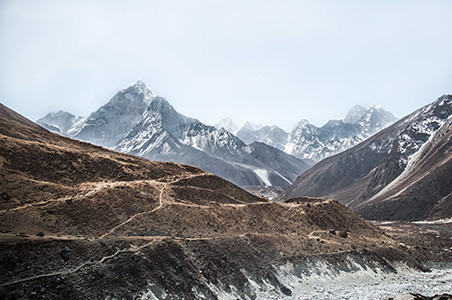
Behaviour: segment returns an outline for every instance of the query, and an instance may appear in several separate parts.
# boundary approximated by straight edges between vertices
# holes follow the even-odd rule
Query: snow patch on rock
[[[263,169],[255,169],[253,170],[259,178],[263,181],[266,186],[270,186],[272,185],[269,179],[269,175],[267,170]]]

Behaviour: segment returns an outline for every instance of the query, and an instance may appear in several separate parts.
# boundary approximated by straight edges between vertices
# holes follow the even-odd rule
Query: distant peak
[[[369,109],[370,112],[378,112],[387,111],[380,105],[372,104],[372,105]]]
[[[382,109],[382,106],[380,105],[372,104],[371,108],[378,109]]]
[[[147,87],[144,81],[140,78],[139,77],[136,81],[129,85],[132,86],[143,86]]]
[[[297,127],[301,126],[305,126],[310,124],[310,123],[307,119],[303,119],[297,123]]]
[[[229,117],[225,117],[227,118],[223,118],[220,122],[225,122],[226,124],[226,122],[230,123],[234,123],[234,121]]]
[[[228,117],[221,120],[221,121],[214,125],[214,127],[218,129],[223,128],[228,131],[233,132],[238,129],[238,127],[234,121],[230,118]]]
[[[376,113],[379,114],[384,114],[392,116],[392,117],[394,120],[398,119],[394,117],[392,113],[384,108],[380,105],[377,105],[373,104],[369,109],[368,111],[372,114]]]
[[[132,89],[140,93],[147,94],[145,95],[151,96],[155,96],[155,94],[146,84],[141,78],[139,78],[134,82],[132,83],[127,87],[123,90],[128,90]]]
[[[323,126],[326,127],[336,127],[345,123],[344,122],[343,120],[330,120]]]
[[[243,127],[250,127],[253,125],[248,121],[244,121],[238,126]]]
[[[348,123],[352,124],[356,122],[362,118],[367,112],[368,110],[362,106],[358,105],[354,105],[349,111],[343,121],[345,122],[343,123]]]
[[[56,111],[50,112],[44,117],[39,120],[50,119],[51,119],[67,117],[75,117],[74,115],[66,111],[60,110],[61,111]]]
[[[362,106],[357,104],[358,105],[354,105],[350,110],[350,111],[353,110],[366,110],[366,108]]]
[[[254,130],[258,130],[262,128],[264,126],[260,125],[253,124],[248,121],[243,121],[239,126],[239,127],[238,131],[239,130],[243,128],[243,129]]]

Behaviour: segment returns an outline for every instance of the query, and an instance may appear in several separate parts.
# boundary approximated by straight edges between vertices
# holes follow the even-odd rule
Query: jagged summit
[[[349,149],[366,138],[397,121],[397,118],[390,112],[377,105],[372,105],[369,109],[359,105],[355,105],[350,110],[344,119],[336,120],[331,120],[321,127],[318,127],[312,124],[307,120],[303,119],[295,125],[290,133],[286,132],[282,129],[276,126],[266,126],[254,125],[246,121],[242,123],[238,126],[229,119],[224,119],[217,124],[216,128],[224,127],[238,137],[247,144],[255,142],[262,142],[284,151],[299,158],[319,161],[327,157]]]
[[[248,121],[243,121],[236,130],[234,134],[237,134],[239,131],[244,130],[251,130],[253,131],[261,129],[264,126],[260,125],[253,124]]]
[[[132,83],[124,89],[122,90],[125,91],[134,91],[150,96],[156,96],[156,95],[146,84],[141,78],[139,78],[134,82]]]
[[[218,129],[223,128],[228,131],[231,132],[237,131],[238,127],[234,121],[230,118],[224,118],[218,123],[213,126]]]
[[[362,106],[358,105],[354,105],[349,111],[344,119],[344,122],[352,124],[356,122],[360,119],[361,119],[363,115],[367,112],[367,109]]]
[[[141,79],[138,80],[115,94],[110,101],[91,114],[84,122],[80,129],[75,132],[70,136],[80,140],[87,141],[94,144],[109,147],[115,146],[130,130],[141,118],[143,114],[151,103],[158,97],[151,91]]]
[[[60,110],[61,111],[51,112],[44,117],[38,120],[37,119],[37,123],[43,127],[51,131],[61,134],[67,135],[69,130],[80,125],[78,125],[83,119],[82,117],[76,116],[68,112]]]
[[[57,111],[50,112],[43,118],[59,117],[63,116],[67,116],[74,117],[74,115],[68,112],[61,110]]]
[[[344,123],[355,124],[358,122],[362,122],[364,118],[365,119],[376,118],[381,119],[382,122],[386,122],[391,123],[396,121],[397,119],[392,113],[385,109],[380,105],[373,104],[367,109],[359,105],[356,105],[351,108],[344,119]]]
[[[305,126],[310,124],[310,122],[306,119],[301,119],[303,120],[299,121],[295,127],[300,127]]]
[[[317,161],[346,150],[350,148],[375,133],[395,122],[398,119],[391,113],[378,106],[373,106],[367,109],[359,105],[354,105],[350,110],[346,117],[342,120],[331,120],[321,127],[317,127],[311,124],[306,120],[301,120],[294,128],[290,134],[284,148],[287,153],[291,154],[303,159],[311,159]]]
[[[392,113],[385,109],[380,105],[374,104],[372,104],[370,108],[367,110],[371,112],[376,112],[386,114],[388,114],[392,115]]]

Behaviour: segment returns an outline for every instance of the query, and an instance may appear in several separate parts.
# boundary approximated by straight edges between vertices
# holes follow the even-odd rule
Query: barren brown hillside
[[[146,297],[146,293],[155,297],[218,298],[219,291],[228,291],[242,298],[253,298],[255,291],[249,277],[258,284],[269,285],[282,295],[290,295],[292,290],[278,279],[279,268],[290,264],[298,268],[294,274],[302,279],[310,273],[305,264],[324,260],[344,271],[352,271],[356,269],[348,260],[366,268],[394,272],[394,262],[403,262],[420,267],[398,250],[400,245],[384,235],[376,228],[336,201],[312,198],[296,199],[284,204],[275,203],[252,195],[224,180],[193,167],[171,163],[154,162],[65,138],[51,133],[7,108],[0,105],[0,298],[26,297],[32,299],[51,298],[129,298]]]

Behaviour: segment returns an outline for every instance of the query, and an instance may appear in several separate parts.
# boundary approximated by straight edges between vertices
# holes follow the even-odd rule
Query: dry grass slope
[[[133,156],[119,153],[53,134],[0,104],[0,298],[12,298],[21,293],[30,298],[87,298],[130,297],[151,288],[156,295],[164,293],[194,299],[201,292],[209,298],[216,298],[210,285],[223,286],[227,291],[232,285],[250,297],[249,285],[244,277],[243,270],[256,277],[257,282],[268,281],[284,294],[290,294],[290,290],[280,284],[275,275],[275,267],[289,263],[302,263],[310,258],[322,258],[340,262],[344,254],[360,258],[364,257],[391,270],[390,261],[408,259],[398,249],[399,245],[373,226],[337,202],[325,199],[298,199],[282,204],[252,195],[225,180],[193,167],[171,163],[153,162]]]

